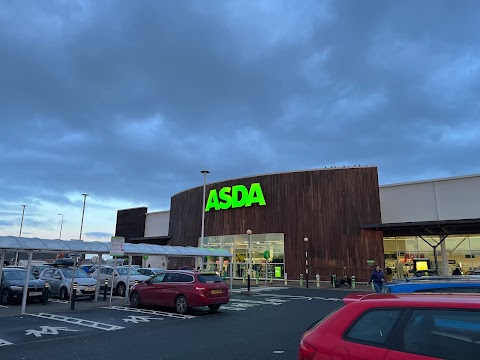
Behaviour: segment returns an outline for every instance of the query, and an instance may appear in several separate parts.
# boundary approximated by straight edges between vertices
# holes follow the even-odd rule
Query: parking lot
[[[342,305],[341,298],[349,292],[338,290],[310,289],[275,287],[254,287],[252,296],[242,295],[242,288],[234,288],[229,304],[221,307],[218,312],[210,312],[207,308],[193,309],[185,315],[176,314],[172,309],[152,307],[137,309],[125,304],[124,298],[112,297],[112,306],[106,301],[79,300],[74,311],[70,310],[70,304],[54,299],[46,305],[30,303],[27,307],[28,315],[18,315],[18,304],[0,308],[0,354],[2,358],[15,359],[63,359],[66,353],[81,355],[88,358],[101,355],[102,359],[111,359],[128,356],[139,357],[143,359],[177,359],[182,358],[211,359],[222,358],[243,359],[247,357],[254,359],[290,359],[295,357],[301,335],[309,325]]]

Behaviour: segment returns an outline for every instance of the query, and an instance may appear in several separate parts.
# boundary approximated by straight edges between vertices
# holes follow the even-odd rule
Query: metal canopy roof
[[[65,252],[83,254],[110,254],[110,242],[70,240],[57,240],[4,236],[0,236],[0,251],[3,250],[25,252],[31,251],[38,252]],[[205,248],[144,244],[138,244],[124,243],[124,255],[158,255],[184,257],[206,256],[223,257],[232,257],[231,253],[224,249],[214,248],[216,249]]]
[[[362,229],[367,229],[371,230],[382,231],[384,236],[427,236],[436,235],[440,236],[451,235],[455,235],[480,234],[480,218],[473,219],[449,220],[413,222],[376,224],[366,225],[362,225]]]

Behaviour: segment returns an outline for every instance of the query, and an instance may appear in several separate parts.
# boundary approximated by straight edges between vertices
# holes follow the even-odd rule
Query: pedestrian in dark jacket
[[[385,279],[384,272],[381,270],[379,265],[378,264],[373,272],[372,271],[368,284],[370,285],[373,281],[374,288],[377,293],[381,293]]]

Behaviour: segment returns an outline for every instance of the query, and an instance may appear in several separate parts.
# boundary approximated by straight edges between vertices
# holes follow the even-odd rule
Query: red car
[[[364,295],[352,294],[344,299],[345,305],[308,329],[301,341],[298,356],[299,360],[385,360],[470,359],[480,359],[480,294],[463,294],[415,293],[413,294],[376,294]]]
[[[159,273],[148,280],[132,287],[131,291],[130,300],[132,306],[137,307],[144,305],[155,305],[169,307],[174,307],[178,313],[185,314],[190,307],[199,307],[208,306],[210,310],[218,310],[222,304],[227,304],[229,301],[229,291],[227,285],[220,276],[214,273],[203,273],[195,271],[172,270]]]

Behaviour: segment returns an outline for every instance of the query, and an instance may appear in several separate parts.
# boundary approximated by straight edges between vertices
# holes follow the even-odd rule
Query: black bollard
[[[105,279],[104,285],[103,300],[104,301],[108,300],[107,299],[108,282],[108,279]]]
[[[44,285],[44,287],[42,293],[42,304],[45,305],[47,304],[49,296],[49,292],[50,292],[49,286],[50,286],[48,281],[46,281]]]
[[[76,281],[73,285],[71,301],[71,310],[75,310],[76,294],[78,286],[78,284]]]

